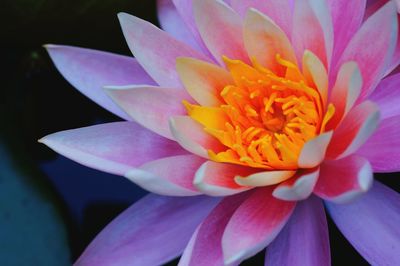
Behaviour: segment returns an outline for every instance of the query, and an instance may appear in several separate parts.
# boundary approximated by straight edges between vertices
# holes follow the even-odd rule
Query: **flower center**
[[[220,99],[223,104],[216,107],[194,105],[184,102],[190,117],[204,126],[204,130],[219,140],[228,149],[218,152],[209,150],[209,156],[213,161],[232,163],[266,169],[296,169],[299,155],[304,144],[324,130],[326,124],[332,116],[334,111],[333,105],[329,107],[325,115],[323,103],[321,96],[317,89],[313,87],[296,65],[283,59],[277,54],[276,59],[278,64],[282,66],[282,73],[275,73],[259,65],[255,60],[251,66],[239,60],[232,60],[224,57],[224,61],[233,78],[233,84],[227,84],[220,93]]]

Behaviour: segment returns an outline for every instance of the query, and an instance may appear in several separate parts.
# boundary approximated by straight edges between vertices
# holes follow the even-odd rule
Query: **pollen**
[[[221,105],[211,107],[192,104],[184,102],[189,116],[203,126],[205,131],[220,141],[227,149],[222,151],[208,151],[211,160],[248,166],[257,168],[272,169],[297,169],[298,158],[305,143],[325,130],[325,126],[336,111],[333,105],[323,106],[323,101],[320,94],[313,84],[310,84],[296,65],[276,55],[276,61],[285,71],[279,74],[263,67],[254,60],[250,66],[244,62],[223,57],[226,66],[233,78],[233,84],[227,84],[220,92]]]

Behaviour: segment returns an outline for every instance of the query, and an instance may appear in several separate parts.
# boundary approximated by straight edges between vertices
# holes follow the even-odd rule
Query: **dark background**
[[[158,25],[155,1],[113,0],[84,0],[76,1],[34,0],[30,1],[2,0],[0,4],[0,18],[2,27],[0,44],[2,49],[1,63],[3,80],[0,99],[0,158],[2,162],[0,172],[0,242],[0,265],[61,265],[60,256],[66,258],[62,262],[67,265],[74,261],[88,244],[103,227],[128,206],[143,196],[145,192],[122,177],[107,174],[81,166],[56,154],[46,147],[37,143],[37,139],[51,133],[61,130],[120,120],[79,93],[64,80],[54,67],[42,45],[48,43],[73,45],[129,55],[130,54],[120,29],[116,14],[122,11],[138,16]],[[331,246],[332,264],[367,265],[329,219]],[[400,187],[394,175],[380,175],[378,178],[399,192]],[[263,265],[263,253],[259,255],[242,265]],[[27,233],[20,228],[32,225],[34,229]],[[29,251],[32,246],[39,246],[42,242],[42,250]],[[61,254],[52,261],[50,253]],[[48,232],[49,224],[54,225],[55,231]],[[1,193],[6,191],[10,192],[8,196],[2,198]],[[12,186],[13,180],[19,180],[19,186]],[[30,202],[39,202],[34,207]],[[41,210],[45,210],[46,215],[41,215]],[[59,247],[55,252],[53,246]],[[32,234],[31,239],[26,236]],[[176,265],[177,261],[170,264]]]

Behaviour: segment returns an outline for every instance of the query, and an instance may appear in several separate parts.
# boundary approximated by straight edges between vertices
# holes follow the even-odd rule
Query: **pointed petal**
[[[305,50],[309,50],[315,54],[324,64],[327,69],[329,66],[333,48],[333,30],[331,14],[330,14],[329,9],[325,0],[297,0],[295,4],[293,19],[293,26],[292,41],[298,58],[301,59]]]
[[[131,51],[135,56],[138,61],[147,72],[160,86],[169,87],[182,87],[175,66],[176,57],[185,56],[201,59],[207,61],[207,57],[203,55],[187,45],[177,40],[148,22],[125,13],[119,13],[118,16],[125,38]]]
[[[373,133],[377,127],[380,119],[379,108],[373,103],[369,101],[365,101],[352,109],[335,130],[328,148],[327,153],[327,158],[342,158],[353,153],[359,149]]]
[[[202,106],[220,106],[222,102],[220,94],[224,87],[233,83],[232,77],[228,71],[218,66],[202,61],[191,58],[178,58],[177,60],[176,67],[181,80],[189,94]]]
[[[76,266],[91,265],[101,266],[114,265],[161,265],[180,255],[195,229],[214,207],[218,202],[218,198],[204,197],[177,198],[171,197],[167,197],[150,194],[142,199],[126,210],[108,225],[95,239],[87,248],[75,264]]]
[[[375,91],[370,95],[369,99],[378,105],[380,110],[382,120],[383,119],[388,118],[392,116],[396,116],[400,115],[400,103],[399,105],[400,99],[400,74],[396,74],[386,78],[382,81],[379,84]]]
[[[400,172],[400,155],[399,151],[400,143],[400,115],[385,119],[381,122],[377,130],[357,152],[357,154],[364,157],[368,159],[372,166],[374,172]]]
[[[86,96],[104,108],[126,120],[130,120],[126,113],[121,110],[104,92],[102,88],[107,85],[147,84],[152,85],[155,83],[137,62],[134,58],[93,50],[69,46],[49,45],[45,45],[50,56],[60,73],[77,89]]]
[[[291,62],[297,64],[296,57],[292,46],[287,36],[271,19],[255,9],[250,9],[247,13],[244,24],[244,38],[245,46],[249,56],[251,59],[255,58],[261,65],[273,71],[283,70],[281,65],[277,64],[276,57],[278,53],[282,58]]]
[[[326,106],[328,95],[328,74],[326,69],[321,61],[312,51],[306,50],[303,55],[302,61],[303,71],[305,75],[310,81],[318,90],[321,96],[323,105]]]
[[[320,168],[320,176],[313,192],[320,197],[327,200],[338,203],[345,203],[350,201],[369,190],[373,181],[373,174],[371,166],[365,158],[354,155],[342,159],[333,161],[327,161],[322,164]]]
[[[227,225],[222,238],[222,246],[225,264],[238,263],[254,255],[271,243],[281,230],[286,223],[295,207],[295,202],[282,201],[277,199],[272,196],[272,188],[268,187],[256,189],[235,212]]]
[[[295,175],[296,171],[289,171],[281,170],[283,171],[276,170],[278,171],[270,171],[258,172],[244,177],[240,176],[236,176],[235,178],[235,182],[240,185],[243,186],[258,187],[274,185],[284,181],[290,178],[294,175]]]
[[[205,160],[195,155],[180,155],[178,156],[168,157],[148,162],[137,169],[133,169],[124,174],[127,178],[146,190],[158,194],[168,196],[192,196],[201,194],[193,185],[194,176],[196,171]]]
[[[214,57],[220,64],[223,64],[222,55],[226,56],[230,58],[237,59],[247,62],[249,61],[244,47],[242,33],[242,21],[238,14],[233,11],[229,6],[222,1],[218,0],[193,0],[193,9],[197,27],[204,42]]]
[[[166,138],[174,140],[169,128],[169,118],[174,115],[183,115],[187,113],[186,109],[182,103],[182,100],[190,98],[183,90],[179,89],[165,88],[149,86],[136,86],[114,87],[109,86],[105,88],[110,97],[135,121],[146,128]]]
[[[236,183],[234,178],[239,175],[244,176],[249,175],[253,173],[258,170],[253,168],[230,164],[222,163],[218,163],[211,161],[207,161],[198,169],[194,182],[195,187],[200,191],[207,195],[214,196],[226,196],[236,194],[251,189],[248,187],[244,187]]]
[[[63,131],[43,137],[39,142],[43,143],[62,155],[86,166],[110,173],[119,175],[123,175],[129,170],[134,167],[138,167],[144,163],[164,157],[178,155],[186,153],[178,144],[174,142],[161,137],[145,129],[133,122],[115,122],[113,123],[103,124],[77,129]]]
[[[300,170],[290,179],[280,184],[275,188],[273,192],[273,196],[277,198],[282,200],[295,201],[303,200],[309,197],[313,191],[318,179],[319,175],[319,168],[315,169]]]
[[[310,198],[297,204],[295,209],[287,224],[272,243],[267,247],[265,265],[277,266],[280,265],[297,265],[320,266],[330,266],[331,261],[329,240],[328,227],[323,204],[321,200],[316,197],[310,197]]]
[[[355,61],[360,68],[363,79],[363,86],[359,100],[359,102],[370,94],[381,79],[392,56],[397,38],[397,17],[395,5],[392,1],[390,1],[364,22],[362,26],[350,41],[343,53],[341,58],[336,66],[336,68],[349,61]]]
[[[340,230],[360,254],[372,265],[396,265],[400,260],[400,232],[399,228],[400,220],[400,194],[378,182],[375,182],[371,190],[367,193],[352,203],[340,205],[327,202],[326,205],[332,218]]]
[[[223,254],[221,245],[221,241],[225,228],[233,214],[243,201],[248,197],[247,193],[224,198],[204,220],[192,237],[190,243],[186,248],[179,263],[179,266],[192,265],[198,265],[217,266],[224,265],[223,258]]]
[[[330,142],[332,138],[333,132],[326,132],[321,134],[305,143],[300,154],[298,161],[298,166],[301,168],[312,168],[320,164],[324,160],[326,151]]]

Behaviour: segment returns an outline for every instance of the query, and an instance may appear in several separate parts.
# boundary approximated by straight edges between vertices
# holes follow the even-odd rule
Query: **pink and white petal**
[[[182,101],[183,99],[191,99],[184,90],[180,89],[155,87],[151,86],[136,86],[114,87],[109,86],[105,88],[110,97],[135,121],[146,128],[168,139],[173,139],[169,126],[169,117],[176,115],[183,115],[187,113]]]
[[[331,159],[339,159],[349,155],[357,151],[375,131],[380,121],[380,115],[378,106],[370,101],[365,101],[352,109],[347,115],[336,129],[333,135],[327,151],[327,157]]]
[[[398,37],[397,42],[393,56],[386,70],[385,75],[386,76],[388,75],[398,67],[400,63],[400,38],[399,40],[400,32],[400,27],[398,27],[398,31],[397,36]],[[400,12],[398,11],[399,13],[397,17],[398,17],[398,22],[400,25]],[[400,6],[398,3],[398,7]]]
[[[276,238],[267,248],[265,264],[273,266],[288,265],[329,266],[331,262],[328,226],[322,201],[316,197],[311,197],[308,199],[298,203],[293,213],[288,222]]]
[[[400,115],[400,103],[399,105],[400,99],[400,74],[396,74],[386,78],[380,82],[378,86],[370,96],[369,99],[378,105],[381,113],[381,118],[384,119],[394,116]]]
[[[325,132],[312,139],[305,143],[299,156],[298,161],[298,166],[301,168],[313,168],[317,166],[324,160],[325,156],[328,146],[331,141],[333,134],[332,130],[328,132]]]
[[[326,69],[323,63],[312,51],[306,50],[304,52],[302,60],[303,72],[307,79],[317,88],[322,99],[323,106],[327,106],[326,105],[328,97],[328,74]]]
[[[203,52],[202,48],[195,39],[191,31],[185,24],[177,10],[172,0],[157,0],[157,4],[158,18],[161,24],[161,28],[167,32],[172,36],[178,40],[186,44],[199,51],[199,52]]]
[[[395,191],[378,182],[374,182],[372,189],[367,193],[352,203],[340,205],[332,203],[326,202],[326,205],[331,217],[343,234],[352,245],[371,265],[396,265],[400,260],[400,232],[399,228],[400,220],[400,195]]]
[[[92,242],[74,265],[79,266],[95,265],[97,266],[120,265],[161,265],[173,259],[181,254],[195,229],[217,204],[220,199],[208,197],[167,197],[150,194],[137,202],[121,214],[108,225]]]
[[[233,214],[237,209],[249,195],[248,193],[242,193],[242,194],[224,198],[204,220],[200,226],[196,230],[184,252],[178,265],[180,266],[193,265],[198,265],[217,266],[224,265],[222,248],[221,245],[221,241],[225,228]]]
[[[148,75],[145,71],[137,62],[135,58],[120,55],[88,49],[69,46],[47,45],[45,47],[58,70],[73,86],[86,96],[104,108],[126,120],[130,120],[128,115],[119,108],[105,93],[102,88],[106,85],[116,85],[143,84],[154,85],[155,83]]]
[[[315,169],[299,170],[295,176],[284,182],[283,182],[276,187],[273,192],[273,196],[281,200],[294,201],[304,200],[310,196],[317,182],[319,175],[319,168]]]
[[[123,175],[132,168],[137,167],[149,161],[165,157],[178,155],[187,154],[177,143],[159,136],[133,122],[116,122],[63,131],[51,134],[42,138],[39,141],[64,156],[86,166],[113,174]]]
[[[370,17],[363,24],[359,30],[350,41],[343,53],[338,63],[334,69],[336,71],[344,63],[350,61],[355,61],[360,68],[363,79],[363,85],[360,97],[357,102],[360,102],[366,98],[373,91],[380,80],[381,80],[392,57],[396,43],[398,30],[397,15],[394,2],[390,1]],[[371,42],[372,39],[376,41]]]
[[[254,173],[247,176],[243,176],[243,177],[239,175],[235,176],[234,180],[238,185],[250,187],[258,187],[274,185],[284,181],[290,178],[295,175],[296,171],[288,170],[278,170],[274,171],[267,171]]]
[[[333,28],[331,15],[327,4],[325,0],[299,0],[295,2],[294,8],[292,40],[297,57],[300,62],[305,50],[310,50],[323,62],[326,69],[329,68],[333,47]]]
[[[225,264],[238,263],[254,255],[266,247],[270,243],[271,243],[281,230],[286,223],[293,211],[295,206],[295,202],[283,201],[277,199],[272,196],[272,187],[257,188],[240,206],[233,215],[225,229],[222,239],[222,246]]]
[[[331,92],[329,100],[335,107],[335,112],[333,116],[328,123],[326,127],[327,130],[334,129],[347,114],[353,106],[360,94],[362,85],[362,78],[360,70],[356,62],[347,62],[342,65],[339,70],[335,84]]]
[[[196,171],[205,160],[200,157],[193,155],[180,155],[176,156],[168,157],[146,163],[140,167],[128,171],[124,176],[144,189],[153,193],[168,196],[192,196],[202,194],[193,185],[193,181]]]
[[[196,173],[194,181],[194,186],[200,191],[207,195],[214,196],[226,196],[236,194],[251,189],[250,187],[245,187],[237,184],[234,179],[237,176],[246,176],[252,174],[257,171],[255,168],[253,168],[237,165],[223,163],[219,163],[211,161],[207,161],[200,167]]]
[[[219,151],[226,149],[218,140],[209,134],[206,133],[201,125],[188,116],[175,116],[170,119],[169,123],[172,134],[175,139],[183,148],[192,153],[205,158],[208,158],[208,150]]]
[[[334,47],[332,59],[332,64],[335,65],[337,61],[346,47],[352,37],[357,31],[360,27],[362,23],[366,6],[366,0],[358,0],[354,1],[342,0],[327,0],[330,11],[332,16],[332,20],[334,33]]]
[[[283,72],[283,67],[277,63],[276,59],[277,53],[284,59],[297,64],[296,56],[292,46],[288,38],[281,28],[272,21],[269,17],[254,9],[250,9],[247,13],[244,23],[244,29],[243,33],[245,46],[248,54],[251,59],[255,58],[261,65],[275,72]]]
[[[229,84],[233,84],[232,77],[228,71],[216,65],[191,58],[186,58],[182,57],[177,59],[176,66],[179,76],[187,91],[200,105],[207,106],[219,106],[223,103],[220,96],[222,89]]]
[[[182,87],[175,66],[177,57],[186,56],[201,59],[207,61],[207,57],[185,44],[177,40],[165,32],[148,22],[125,13],[119,13],[118,16],[125,38],[131,51],[141,65],[147,72],[160,86],[167,87]]]
[[[373,172],[370,163],[365,158],[355,155],[353,155],[339,160],[330,161],[326,161],[321,165],[319,178],[314,190],[315,194],[324,199],[337,203],[346,203],[363,194],[369,190],[373,181]]]
[[[207,47],[216,60],[223,66],[222,56],[226,56],[229,58],[241,60],[247,62],[249,62],[243,42],[242,27],[242,20],[236,12],[224,2],[220,0],[193,0],[193,8],[196,24],[202,38]]]
[[[261,12],[270,18],[285,32],[286,36],[290,38],[292,30],[292,9],[290,4],[288,0],[283,0],[279,1],[273,0],[232,0],[231,3],[233,9],[239,14],[243,17],[245,17],[247,12],[251,7]]]
[[[400,144],[400,115],[385,119],[381,122],[377,130],[357,152],[357,154],[364,157],[368,159],[372,166],[374,172],[400,172],[400,154],[399,150]]]

